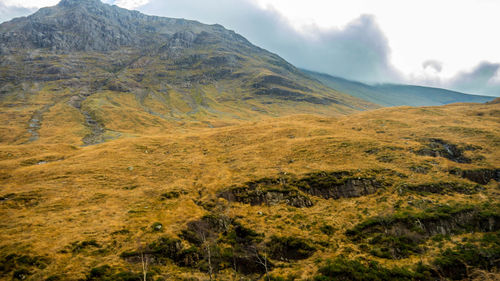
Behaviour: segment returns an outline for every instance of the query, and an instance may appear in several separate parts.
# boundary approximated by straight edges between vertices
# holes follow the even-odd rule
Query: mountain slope
[[[173,126],[217,126],[243,119],[258,119],[264,116],[276,116],[300,113],[312,113],[336,115],[377,107],[373,104],[333,90],[310,78],[278,56],[253,45],[241,36],[218,25],[206,25],[192,21],[147,16],[139,13],[104,4],[97,0],[63,0],[56,6],[42,9],[29,17],[21,18],[0,25],[0,103],[2,118],[10,121],[1,127],[2,141],[19,143],[58,136],[74,143],[92,144],[125,135],[168,130]],[[63,136],[47,129],[57,129],[57,118],[67,118],[71,125]],[[28,129],[18,130],[21,126]]]
[[[359,98],[384,106],[400,106],[404,105],[413,106],[431,106],[462,102],[471,102],[482,103],[490,101],[495,97],[471,95],[449,90],[437,88],[409,85],[388,84],[370,85],[324,74],[306,70],[302,70],[303,72],[335,90],[346,93]]]
[[[409,108],[384,108],[336,118],[306,115],[251,121],[219,128],[191,128],[116,140],[93,146],[79,147],[60,141],[56,143],[33,142],[21,145],[0,145],[0,280],[12,280],[12,276],[25,276],[19,280],[138,280],[142,273],[141,250],[148,262],[151,280],[209,280],[209,257],[216,280],[266,280],[266,269],[279,280],[310,280],[317,276],[331,276],[320,280],[336,280],[340,274],[349,276],[350,270],[357,270],[354,280],[468,280],[478,276],[491,275],[478,280],[497,280],[500,236],[500,164],[499,143],[500,104],[456,104],[439,107]],[[267,262],[267,268],[259,263],[259,259]],[[354,260],[362,263],[353,268]]]

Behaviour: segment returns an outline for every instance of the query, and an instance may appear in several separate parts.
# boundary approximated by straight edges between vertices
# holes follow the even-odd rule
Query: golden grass
[[[249,121],[212,120],[216,128],[209,128],[203,123],[166,122],[144,112],[133,111],[137,106],[136,101],[126,94],[115,99],[121,103],[119,107],[97,96],[89,102],[100,102],[99,107],[106,108],[107,129],[128,133],[133,137],[124,137],[98,145],[81,147],[81,139],[87,132],[74,108],[61,104],[55,106],[44,117],[40,140],[22,145],[12,136],[19,136],[25,128],[26,114],[16,115],[16,119],[3,126],[0,150],[0,196],[11,194],[32,199],[25,201],[4,200],[0,202],[0,254],[19,253],[47,256],[52,260],[47,269],[35,271],[30,280],[42,280],[52,274],[64,272],[69,280],[84,278],[90,268],[103,264],[117,265],[137,271],[137,265],[129,264],[117,256],[122,252],[136,248],[138,238],[144,243],[154,240],[160,235],[177,236],[188,222],[202,216],[208,212],[194,202],[212,200],[220,189],[264,177],[274,177],[280,172],[302,175],[309,172],[377,169],[386,168],[407,175],[407,179],[389,176],[394,184],[462,180],[448,174],[447,168],[500,167],[500,105],[458,104],[440,107],[411,108],[407,107],[381,109],[340,117],[298,115]],[[228,211],[232,217],[240,216],[243,224],[269,237],[274,234],[299,236],[317,241],[330,241],[332,246],[322,248],[309,259],[292,263],[276,269],[275,273],[295,273],[302,279],[309,277],[317,270],[316,258],[326,259],[344,253],[352,257],[367,256],[345,237],[344,232],[367,217],[393,213],[396,201],[425,198],[437,202],[470,202],[498,201],[499,189],[491,182],[484,191],[474,195],[398,195],[394,187],[370,196],[349,199],[327,200],[313,197],[314,207],[298,209],[286,205],[252,206],[232,202]],[[483,149],[465,152],[468,157],[483,156],[471,164],[458,164],[447,159],[414,155],[410,150],[419,148],[425,138],[440,138],[458,145],[479,145]],[[98,256],[90,251],[77,254],[60,252],[73,242],[94,239],[108,251]],[[203,274],[168,264],[163,268],[173,279],[191,275],[203,278]],[[411,264],[420,259],[429,260],[435,252],[431,251],[422,256],[395,261],[376,259],[389,266]],[[410,166],[428,163],[433,167],[427,175],[411,172]],[[188,192],[179,198],[161,201],[160,194],[174,190]],[[330,238],[318,230],[324,224],[332,225],[337,231]],[[155,221],[164,224],[164,233],[151,233],[150,227]],[[390,155],[391,162],[376,161],[379,155]],[[122,229],[130,230],[129,234],[111,234]],[[12,113],[3,112],[1,118],[6,121]],[[381,151],[376,155],[365,152],[375,148]]]

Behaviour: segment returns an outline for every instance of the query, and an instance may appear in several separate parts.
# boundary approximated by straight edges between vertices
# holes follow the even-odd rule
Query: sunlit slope
[[[150,136],[125,137],[100,144],[83,147],[71,145],[72,137],[54,133],[49,142],[43,141],[50,128],[42,128],[40,140],[20,145],[3,144],[0,148],[0,215],[1,219],[0,254],[5,267],[1,273],[2,280],[9,280],[21,269],[28,280],[113,280],[141,273],[141,264],[135,251],[142,248],[150,259],[150,276],[172,280],[187,278],[209,279],[205,247],[196,241],[196,226],[212,221],[223,223],[226,232],[208,225],[207,235],[212,238],[213,261],[218,280],[233,280],[234,276],[255,280],[265,277],[263,267],[257,264],[255,253],[269,258],[270,275],[303,280],[328,273],[317,269],[325,267],[327,259],[341,256],[348,260],[377,261],[385,268],[405,266],[413,273],[419,260],[429,267],[430,276],[463,277],[462,266],[454,266],[451,272],[435,260],[443,250],[481,239],[486,232],[490,238],[480,243],[484,252],[499,229],[499,200],[498,177],[500,165],[500,109],[499,104],[457,104],[441,107],[412,108],[408,107],[383,109],[335,118],[322,116],[300,115],[247,122],[219,128],[169,127]],[[374,216],[385,216],[390,240],[372,241],[379,230],[375,228],[362,232],[364,228],[378,225],[366,223]],[[431,234],[415,232],[404,223],[413,221],[415,217]],[[470,264],[467,274],[487,274],[493,268]],[[67,130],[73,119],[59,119],[58,126]],[[477,225],[485,216],[489,224]],[[434,230],[444,226],[440,237]],[[397,228],[410,236],[399,236]],[[456,225],[449,218],[459,218]]]
[[[56,6],[42,9],[29,17],[15,19],[0,25],[0,108],[2,124],[1,142],[20,143],[57,136],[77,144],[92,144],[130,134],[164,132],[173,126],[202,124],[207,127],[244,120],[257,120],[263,117],[278,116],[302,113],[314,113],[335,116],[378,107],[374,104],[337,92],[308,77],[280,57],[252,44],[243,37],[218,25],[207,25],[188,20],[154,17],[104,4],[97,0],[74,1],[64,0]],[[70,128],[62,128],[57,124],[62,124]]]

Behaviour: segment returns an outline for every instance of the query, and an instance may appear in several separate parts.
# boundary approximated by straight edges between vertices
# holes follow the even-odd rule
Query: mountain
[[[118,136],[154,130],[159,131],[168,129],[175,124],[211,126],[243,120],[256,120],[264,116],[277,116],[301,113],[336,115],[377,107],[375,104],[335,91],[310,78],[278,56],[252,44],[243,37],[218,25],[206,25],[194,21],[149,16],[102,3],[98,0],[63,0],[56,6],[41,9],[31,16],[15,19],[0,25],[0,105],[3,117],[13,123],[24,123],[28,130],[20,131],[6,125],[1,125],[2,141],[23,142],[39,139],[42,125],[53,126],[49,116],[63,116],[72,120],[70,132],[66,134],[68,140],[87,144],[98,143]],[[26,121],[25,115],[32,115]]]
[[[500,99],[485,103],[459,103],[442,106],[381,108],[374,104],[333,90],[271,53],[257,47],[239,35],[218,25],[206,25],[193,21],[151,17],[92,0],[64,0],[56,6],[42,9],[33,15],[0,25],[0,245],[0,280],[52,281],[273,280],[354,280],[500,280],[500,130]]]
[[[306,70],[302,70],[303,72],[327,86],[338,91],[346,93],[351,95],[383,106],[433,106],[464,102],[482,103],[490,101],[494,99],[494,97],[487,96],[473,95],[437,88],[410,85],[390,84],[384,84],[370,85],[337,77],[322,73]]]

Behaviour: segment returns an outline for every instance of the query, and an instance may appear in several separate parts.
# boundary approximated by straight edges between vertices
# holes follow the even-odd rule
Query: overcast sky
[[[500,38],[497,34],[500,26],[500,0],[104,0],[104,2],[138,10],[147,14],[193,19],[206,23],[218,23],[243,35],[253,43],[280,55],[297,66],[355,80],[374,83],[381,82],[407,83],[448,88],[473,93],[500,96]],[[40,7],[58,4],[58,0],[0,0],[0,21],[31,13]]]

